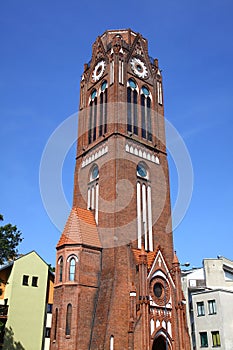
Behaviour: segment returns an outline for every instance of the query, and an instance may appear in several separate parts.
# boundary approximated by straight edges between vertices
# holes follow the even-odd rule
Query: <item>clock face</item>
[[[140,58],[133,57],[130,62],[132,71],[139,77],[142,78],[146,78],[148,75],[148,71],[146,66],[144,62],[139,59]]]
[[[102,76],[105,70],[105,68],[106,64],[104,60],[102,60],[98,62],[95,67],[92,74],[92,78],[94,82],[98,81]]]

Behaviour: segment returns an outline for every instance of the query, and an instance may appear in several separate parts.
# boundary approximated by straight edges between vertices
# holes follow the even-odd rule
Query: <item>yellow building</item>
[[[52,313],[54,275],[49,269],[48,264],[34,251],[31,252],[0,268],[0,278],[1,282],[0,289],[0,321],[1,328],[0,349],[7,350],[16,348],[20,350],[49,350],[50,333]]]

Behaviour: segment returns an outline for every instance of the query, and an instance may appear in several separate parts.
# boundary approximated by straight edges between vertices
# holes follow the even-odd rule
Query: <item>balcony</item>
[[[206,285],[206,283],[204,279],[192,279],[190,280],[189,281],[189,289],[193,290],[198,289],[205,289]]]
[[[2,318],[6,318],[8,313],[8,305],[0,305],[0,320]]]

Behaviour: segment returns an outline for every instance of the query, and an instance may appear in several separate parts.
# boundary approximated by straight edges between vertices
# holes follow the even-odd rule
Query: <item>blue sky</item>
[[[47,1],[12,0],[0,4],[0,36],[1,40],[0,71],[0,138],[1,160],[0,183],[0,210],[6,221],[16,224],[23,234],[24,240],[20,247],[20,252],[25,253],[34,249],[48,262],[54,264],[55,260],[55,246],[61,234],[51,222],[43,206],[39,186],[39,166],[43,150],[48,139],[57,126],[68,117],[77,111],[79,98],[79,85],[84,63],[90,61],[92,42],[107,29],[130,28],[148,38],[150,55],[159,58],[160,66],[163,72],[166,117],[176,128],[184,140],[191,156],[194,174],[194,188],[190,207],[182,222],[174,232],[174,245],[181,262],[190,261],[191,266],[200,266],[203,258],[222,255],[233,260],[232,249],[232,236],[233,186],[232,182],[233,164],[231,159],[233,146],[232,128],[233,110],[233,47],[232,43],[233,31],[233,2],[229,0],[199,0],[155,1],[101,1],[91,2],[51,0]],[[63,167],[63,183],[68,202],[72,201],[75,148],[73,147],[68,154]],[[174,163],[169,156],[172,201],[175,201],[177,194],[177,175]]]

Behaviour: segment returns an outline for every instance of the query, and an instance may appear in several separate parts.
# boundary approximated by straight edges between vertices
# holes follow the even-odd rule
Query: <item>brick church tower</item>
[[[186,321],[184,300],[181,288],[179,262],[173,249],[173,239],[172,235],[169,180],[165,140],[162,76],[156,59],[152,59],[148,54],[147,39],[129,29],[107,31],[94,42],[90,63],[85,64],[80,86],[80,100],[76,166],[75,171],[73,207],[57,246],[56,274],[51,341],[51,350],[177,350],[190,349]]]

